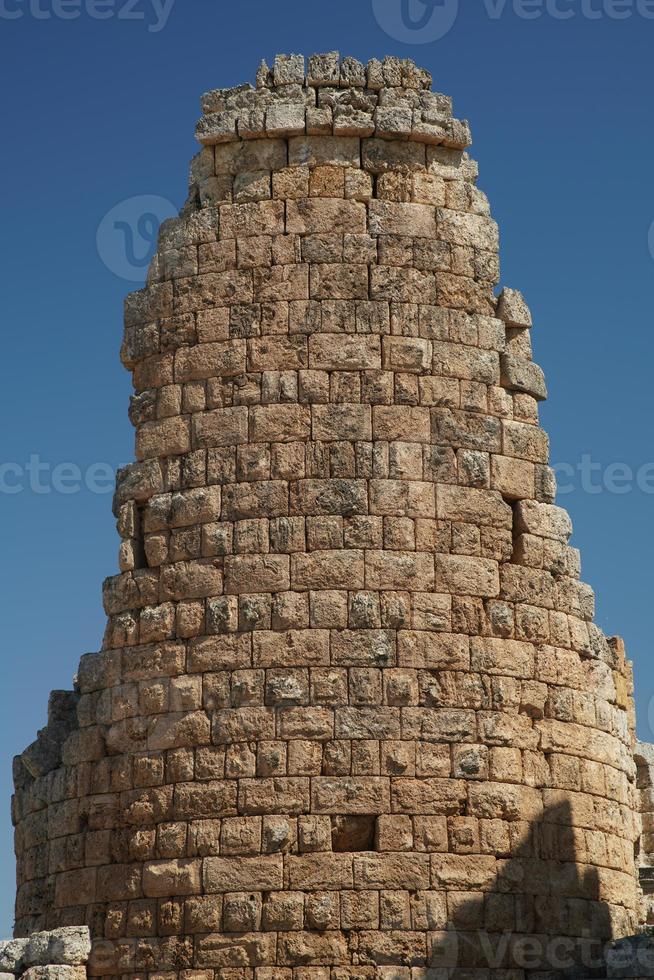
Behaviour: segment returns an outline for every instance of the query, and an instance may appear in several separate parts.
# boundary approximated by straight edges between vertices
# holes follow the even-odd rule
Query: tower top
[[[371,60],[366,64],[348,56],[341,59],[338,52],[310,56],[306,64],[303,55],[277,55],[271,69],[264,60],[258,69],[255,88],[251,84],[209,91],[201,99],[202,113],[196,132],[199,142],[205,145],[264,137],[315,136],[375,137],[389,139],[404,139],[463,150],[471,143],[468,123],[453,118],[451,98],[431,90],[432,75],[411,60],[392,57]]]

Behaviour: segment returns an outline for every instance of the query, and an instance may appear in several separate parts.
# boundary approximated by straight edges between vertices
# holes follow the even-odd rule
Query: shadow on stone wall
[[[460,980],[479,980],[501,974],[505,980],[531,977],[546,980],[557,978],[605,977],[605,953],[610,940],[633,931],[627,911],[606,903],[599,869],[585,865],[584,831],[574,826],[572,802],[565,800],[543,812],[542,818],[531,824],[529,832],[513,856],[503,861],[500,871],[490,889],[472,899],[464,897],[444,932],[435,937],[429,970],[425,980],[444,980],[447,976]],[[618,872],[608,870],[608,879]]]

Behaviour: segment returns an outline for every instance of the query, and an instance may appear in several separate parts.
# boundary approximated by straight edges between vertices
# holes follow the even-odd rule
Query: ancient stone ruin
[[[546,394],[542,372],[532,360],[529,310],[518,291],[498,292],[498,234],[469,156],[469,126],[453,118],[450,99],[431,91],[429,73],[395,57],[363,64],[331,53],[309,59],[282,55],[249,86],[206,94],[197,133],[202,148],[191,164],[191,194],[179,218],[164,224],[146,288],[127,297],[123,361],[133,374],[137,461],[119,474],[114,508],[120,534],[120,573],[104,583],[108,623],[102,652],[83,657],[73,692],[52,695],[49,726],[16,762],[14,809],[18,863],[16,936],[80,925],[92,930],[89,976],[246,980],[489,980],[591,975],[601,942],[636,933],[646,914],[638,877],[641,789],[649,804],[648,852],[654,836],[650,748],[635,749],[630,667],[619,639],[607,639],[593,622],[593,593],[581,581],[568,515],[558,506],[537,404]]]

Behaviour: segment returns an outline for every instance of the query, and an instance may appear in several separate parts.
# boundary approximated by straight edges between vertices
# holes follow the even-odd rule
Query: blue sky
[[[546,372],[551,398],[541,414],[551,436],[553,462],[565,464],[566,493],[559,499],[572,513],[585,577],[598,594],[598,622],[609,633],[623,634],[636,667],[640,736],[653,738],[647,713],[654,680],[650,648],[654,483],[651,383],[654,265],[648,239],[654,212],[651,50],[654,42],[654,1],[645,0],[460,0],[437,0],[433,11],[412,0],[401,19],[401,0],[276,0],[25,0],[0,0],[0,98],[4,150],[0,157],[2,304],[4,331],[0,508],[4,667],[0,698],[0,935],[9,935],[12,923],[13,867],[10,821],[11,761],[45,721],[48,691],[69,686],[81,654],[98,649],[104,625],[100,582],[116,569],[117,540],[111,510],[107,489],[106,469],[131,460],[134,438],[127,416],[130,379],[119,363],[123,295],[136,285],[122,276],[138,276],[155,220],[183,203],[199,97],[205,89],[253,80],[259,58],[282,52],[342,51],[364,59],[389,54],[413,57],[433,71],[435,88],[454,96],[456,114],[471,121],[481,186],[488,194],[502,233],[502,283],[523,290],[535,315],[535,356]],[[143,210],[155,216],[134,230],[133,255],[105,230],[116,217],[130,225]]]

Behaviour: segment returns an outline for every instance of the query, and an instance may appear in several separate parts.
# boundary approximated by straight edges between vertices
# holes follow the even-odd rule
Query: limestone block
[[[439,519],[443,519],[491,526],[497,528],[512,529],[513,517],[511,508],[503,501],[499,493],[487,490],[480,490],[468,487],[448,486],[444,485],[438,488],[436,515]]]
[[[523,392],[532,396],[539,401],[547,398],[547,390],[542,369],[532,361],[508,353],[501,355],[501,382],[508,389]]]
[[[435,516],[436,504],[433,484],[415,480],[386,480],[382,481],[370,481],[370,513],[388,516],[401,516],[409,518],[429,518]]]
[[[532,316],[520,291],[504,288],[499,298],[497,313],[498,317],[511,327],[531,328],[532,324]]]
[[[143,889],[145,897],[167,897],[175,895],[190,895],[198,893],[200,886],[200,877],[201,863],[196,860],[178,860],[174,861],[159,861],[147,863],[143,870]]]
[[[19,973],[21,965],[24,961],[25,954],[29,943],[29,939],[15,939],[0,943],[0,969],[10,974],[15,974]]]
[[[81,965],[76,966],[66,965],[42,965],[30,967],[21,975],[29,980],[85,980],[87,973],[86,968]]]
[[[161,575],[159,596],[162,601],[198,598],[221,594],[223,585],[223,578],[221,569],[205,561],[187,561],[174,564],[164,567]]]
[[[291,559],[291,581],[294,589],[317,589],[364,588],[364,561],[362,552],[350,550],[340,551],[317,551],[310,554],[292,554]]]
[[[374,112],[375,124],[375,136],[383,138],[406,137],[411,132],[412,124],[412,112],[409,107],[395,106],[379,106]]]
[[[432,361],[432,342],[418,338],[386,337],[383,340],[383,367],[388,370],[413,373],[422,373],[427,372],[431,369]]]
[[[264,139],[250,139],[246,142],[237,142],[220,145],[214,148],[214,166],[216,175],[222,175],[226,174],[234,176],[241,173],[256,171],[273,171],[282,169],[286,164],[286,145],[284,140]]]
[[[430,860],[428,855],[385,854],[381,855],[368,854],[354,857],[353,867],[355,887],[366,888],[405,888],[411,891],[429,887],[430,875]]]
[[[314,890],[318,889],[329,890],[353,887],[352,855],[344,854],[320,853],[318,854],[304,854],[300,856],[291,856],[287,859],[290,887],[296,889]]]
[[[335,732],[337,738],[358,739],[380,739],[399,738],[401,729],[399,709],[373,707],[363,708],[348,707],[337,710],[335,714]]]
[[[304,105],[277,103],[267,108],[265,115],[265,125],[266,133],[273,137],[285,137],[302,135],[305,131],[305,109]]]
[[[436,209],[428,204],[406,203],[396,203],[388,201],[378,201],[372,200],[369,205],[369,232],[374,235],[405,235],[418,238],[422,237],[431,238],[436,238]]]
[[[325,629],[297,630],[290,629],[282,632],[268,631],[257,631],[253,637],[253,664],[262,667],[287,667],[299,664],[306,666],[325,666],[329,664],[329,633]]]
[[[434,586],[439,591],[450,591],[456,594],[479,596],[491,598],[499,595],[500,589],[498,568],[497,563],[487,559],[450,555],[435,555],[435,573]]]
[[[339,233],[363,234],[366,230],[366,205],[353,201],[315,198],[298,201],[289,201],[287,206],[286,229],[287,233],[321,235]]]
[[[236,272],[208,273],[186,279],[178,279],[175,283],[175,312],[184,313],[200,311],[210,305],[220,305],[231,306],[241,303],[251,303],[253,299],[253,278],[250,269]],[[249,212],[243,213],[244,209],[261,208],[270,201],[260,204],[251,204],[233,205],[236,214],[231,213],[224,219],[223,238],[259,234],[263,233],[255,223],[256,214]],[[261,221],[265,221],[267,216],[262,216]]]
[[[274,934],[258,933],[217,933],[200,936],[197,941],[196,964],[200,970],[216,970],[226,975],[227,970],[240,972],[244,969],[264,968],[274,963],[276,938]]]
[[[549,444],[547,435],[541,430],[532,425],[509,420],[502,420],[502,451],[505,456],[513,456],[537,463],[546,463],[548,459]]]
[[[313,55],[308,59],[307,78],[307,83],[311,86],[337,85],[339,81],[339,53],[335,51],[325,54],[319,54]]]
[[[337,370],[356,370],[381,369],[381,339],[377,336],[341,336],[337,338],[329,334],[321,335],[317,334],[309,337],[309,364],[312,369],[332,371]]]
[[[160,462],[154,459],[141,463],[135,463],[118,470],[116,484],[116,492],[114,498],[114,511],[115,515],[118,507],[132,500],[143,502],[163,490],[163,479]]]
[[[311,780],[311,808],[315,813],[350,814],[376,814],[390,811],[390,781],[384,777],[371,776],[367,777],[318,777]]]
[[[453,670],[468,670],[470,666],[469,640],[465,635],[403,630],[398,633],[398,662],[400,666],[409,668]]]
[[[391,666],[395,661],[395,648],[394,637],[391,631],[385,630],[363,629],[365,630],[345,630],[332,633],[331,645],[332,657],[332,662],[337,665],[356,666]]]
[[[430,413],[428,409],[409,406],[394,406],[373,406],[373,430],[374,438],[380,440],[398,440],[418,442],[430,442]]]
[[[335,136],[348,137],[371,137],[375,131],[375,125],[372,113],[349,106],[335,106],[333,113],[333,132]]]
[[[139,429],[136,436],[136,453],[139,460],[151,459],[155,457],[174,455],[191,451],[191,438],[190,423],[188,419],[181,417],[177,417],[144,423]]]
[[[276,518],[285,516],[288,511],[288,485],[286,481],[280,480],[262,480],[258,482],[236,483],[225,486],[222,493],[222,517],[224,521],[238,521],[249,518],[265,517]]]
[[[516,530],[520,533],[533,534],[567,543],[572,533],[572,522],[566,511],[562,508],[531,500],[521,500],[516,507]]]
[[[279,86],[294,83],[302,85],[305,77],[305,61],[304,56],[293,54],[291,55],[276,55],[273,68],[273,80],[275,86]]]
[[[209,743],[211,735],[211,728],[209,719],[204,712],[179,712],[166,715],[156,716],[149,727],[147,742],[149,750],[162,750],[199,745]]]
[[[491,251],[496,251],[499,245],[497,224],[490,219],[482,215],[466,214],[446,208],[437,208],[438,237],[452,244],[470,246]]]
[[[370,406],[360,405],[314,405],[311,410],[312,428],[312,436],[315,441],[363,441],[372,439],[372,414]]]
[[[220,210],[220,240],[243,237],[275,234],[279,235],[285,233],[284,204],[278,201],[262,201],[258,202],[229,205],[223,205]],[[238,292],[242,302],[247,302],[247,285],[249,277],[243,273],[236,276],[231,272],[231,291],[219,289],[221,281],[217,276],[214,281],[215,295],[233,295]]]
[[[324,107],[308,107],[306,111],[306,132],[308,136],[331,136],[333,129],[333,115],[331,107],[326,106]],[[339,133],[337,135],[350,136],[358,134],[353,132],[347,133]]]
[[[182,348],[177,352],[175,362],[175,375],[177,381],[184,382],[209,378],[218,375],[228,377],[244,373],[245,369],[246,345],[244,340],[238,340],[221,343],[201,344],[192,348]]]
[[[179,783],[175,788],[173,813],[176,820],[199,820],[203,818],[213,818],[232,815],[236,809],[236,786],[229,782],[214,780],[201,783]],[[196,758],[209,758],[210,749],[200,749],[196,754]],[[182,869],[182,878],[195,875],[195,870],[187,871]],[[219,751],[218,758],[223,756]],[[209,834],[212,828],[207,828]],[[248,832],[252,829],[247,827]]]
[[[309,958],[311,962],[324,963],[338,963],[342,964],[348,962],[349,956],[346,939],[341,933],[332,931],[323,933],[300,932],[281,934],[279,939],[280,947],[279,959],[282,964],[299,964],[306,963]],[[321,969],[326,970],[327,966]]]
[[[219,487],[202,487],[173,494],[171,501],[171,514],[170,518],[172,527],[182,527],[214,521],[219,519],[221,510],[221,495]]]
[[[250,430],[252,439],[257,442],[291,442],[308,438],[310,433],[311,415],[310,411],[307,407],[292,405],[269,405],[256,407],[251,410],[250,421]]]
[[[491,487],[499,491],[505,499],[514,499],[533,498],[535,494],[535,470],[534,465],[528,461],[497,455],[491,455]]]
[[[433,274],[414,268],[397,268],[390,266],[373,266],[370,270],[370,295],[372,299],[403,303],[410,302],[414,296],[420,295],[425,303],[434,303],[437,297],[436,282]]]
[[[476,855],[432,854],[431,859],[431,869],[432,887],[437,888],[454,888],[462,891],[479,890],[490,890],[496,879],[497,871],[497,861],[494,856]]]
[[[456,377],[466,380],[482,382],[486,384],[497,384],[500,379],[500,367],[497,354],[493,351],[479,350],[478,348],[462,344],[439,341],[434,343],[434,372],[441,375]]]
[[[502,424],[499,419],[474,412],[453,410],[449,408],[432,408],[431,413],[432,438],[434,442],[455,447],[499,453],[502,449]],[[517,441],[512,432],[503,454],[516,457],[522,453],[512,451]],[[523,442],[527,441],[525,436]]]
[[[411,132],[412,138],[420,142],[437,145],[449,142],[447,120],[420,109],[413,109]]]
[[[311,269],[311,281],[310,290],[311,298],[317,300],[366,300],[368,296],[368,266],[363,264],[346,264],[327,263],[323,264],[314,264]]]
[[[143,289],[128,294],[125,300],[125,323],[126,327],[147,323],[171,315],[173,311],[172,306],[173,292],[171,283],[161,283],[147,286]]]
[[[277,728],[279,736],[284,739],[308,739],[319,741],[331,739],[334,733],[334,714],[331,709],[314,707],[296,708],[283,707],[279,710],[277,720]]]
[[[204,146],[209,146],[232,140],[236,137],[236,126],[239,113],[235,110],[209,113],[201,118],[196,127],[196,137]]]
[[[293,137],[289,139],[288,148],[288,162],[290,166],[306,165],[312,168],[323,165],[358,167],[360,162],[360,139],[356,137],[308,136],[306,137]]]
[[[239,811],[248,814],[272,814],[281,813],[292,815],[308,812],[310,808],[309,799],[309,778],[274,778],[272,779],[241,779],[239,787]],[[267,888],[280,887],[281,881],[279,885],[268,885]]]
[[[411,553],[371,551],[366,553],[365,570],[365,587],[371,589],[405,589],[421,591],[427,591],[434,587],[434,569],[432,556],[420,553]]]

